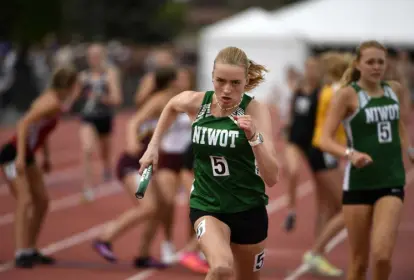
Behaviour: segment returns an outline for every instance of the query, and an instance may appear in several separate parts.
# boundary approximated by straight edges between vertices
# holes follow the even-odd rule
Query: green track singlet
[[[363,190],[402,187],[405,185],[405,171],[403,163],[400,137],[399,132],[400,108],[398,97],[388,84],[382,83],[384,91],[384,95],[380,97],[371,97],[361,88],[355,82],[351,84],[358,96],[359,106],[356,112],[343,122],[350,146],[361,152],[366,153],[372,157],[373,163],[365,167],[359,169],[353,166],[349,162],[345,170],[344,182],[343,186],[344,190]]]
[[[234,213],[248,210],[260,206],[267,205],[268,197],[265,192],[265,185],[259,174],[252,148],[249,144],[244,131],[238,127],[230,117],[216,117],[211,114],[210,109],[214,93],[213,91],[206,91],[198,116],[192,124],[192,141],[194,156],[194,171],[195,177],[190,198],[190,207],[210,212],[223,213]],[[244,115],[247,106],[252,98],[244,93],[240,106],[234,111],[233,116]]]

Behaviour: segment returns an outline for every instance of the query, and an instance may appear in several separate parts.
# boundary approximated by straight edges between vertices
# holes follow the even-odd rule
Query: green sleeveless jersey
[[[366,153],[371,156],[373,160],[372,164],[359,169],[354,167],[350,162],[346,167],[343,186],[345,190],[360,190],[401,187],[405,185],[405,171],[402,158],[402,152],[399,131],[400,108],[398,98],[389,85],[383,82],[384,94],[382,97],[371,97],[354,82],[350,85],[354,88],[358,95],[359,107],[356,112],[344,121],[344,125],[350,146],[358,151]]]
[[[265,185],[259,174],[252,148],[249,143],[243,130],[238,127],[230,117],[216,117],[212,115],[210,109],[214,92],[208,90],[205,95],[198,115],[192,125],[192,141],[194,157],[194,172],[195,176],[190,198],[190,207],[210,212],[223,213],[234,213],[248,210],[268,203],[268,198],[265,192]],[[244,115],[247,105],[253,99],[244,93],[241,103],[231,116]]]

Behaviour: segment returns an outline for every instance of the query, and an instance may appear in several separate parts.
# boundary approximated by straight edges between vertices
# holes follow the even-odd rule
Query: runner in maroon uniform
[[[60,116],[68,100],[73,100],[74,89],[77,85],[77,71],[69,67],[57,69],[52,78],[51,86],[33,102],[31,107],[18,122],[16,134],[0,148],[0,167],[4,174],[12,194],[16,199],[15,226],[15,245],[16,249],[15,262],[16,267],[31,268],[35,263],[48,264],[54,263],[54,259],[43,255],[37,250],[36,244],[41,227],[47,212],[49,200],[44,184],[42,171],[35,162],[35,154],[38,149],[43,146],[51,133],[56,127]],[[33,211],[29,217],[29,209]]]

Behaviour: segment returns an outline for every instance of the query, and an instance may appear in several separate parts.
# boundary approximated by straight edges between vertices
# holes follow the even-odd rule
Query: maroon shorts
[[[121,154],[118,160],[116,168],[116,173],[117,177],[121,182],[127,174],[138,171],[140,167],[139,161],[145,152],[150,141],[152,135],[148,135],[140,141],[143,146],[142,150],[136,155],[131,155],[125,152]]]
[[[123,180],[125,176],[132,172],[135,172],[139,170],[140,166],[139,161],[142,155],[142,154],[134,156],[131,155],[127,153],[122,153],[117,163],[116,170],[116,174],[118,179],[121,181]]]
[[[158,165],[158,169],[167,169],[175,172],[178,173],[185,167],[185,159],[184,154],[178,153],[168,153],[160,152],[159,157]]]

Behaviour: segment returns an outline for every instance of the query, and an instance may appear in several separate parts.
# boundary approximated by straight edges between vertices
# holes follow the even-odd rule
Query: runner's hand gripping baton
[[[141,199],[143,198],[148,186],[152,175],[153,167],[154,166],[150,165],[146,168],[145,168],[142,174],[139,184],[135,193],[136,198]]]

